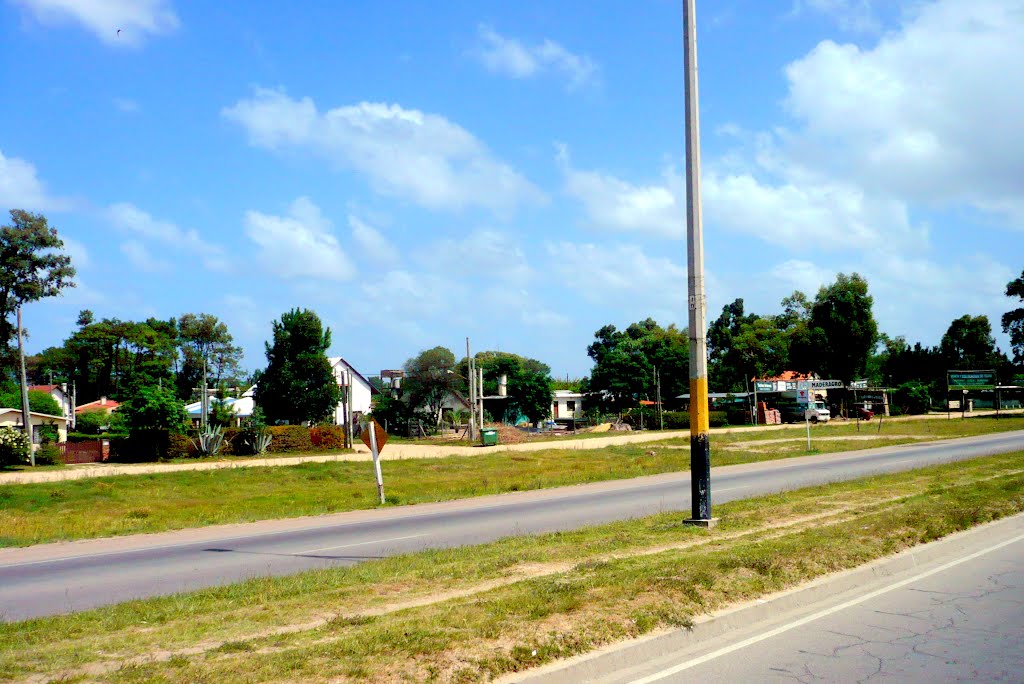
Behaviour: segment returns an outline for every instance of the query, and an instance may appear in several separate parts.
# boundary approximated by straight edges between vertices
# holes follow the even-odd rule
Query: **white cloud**
[[[136,240],[130,240],[121,244],[120,250],[134,267],[138,270],[150,273],[166,272],[170,270],[171,266],[169,262],[157,259],[152,255],[144,244]]]
[[[809,261],[798,259],[791,259],[777,265],[771,269],[770,276],[786,285],[786,291],[799,290],[813,298],[818,289],[827,282],[831,282],[835,276],[835,272],[821,267]]]
[[[12,0],[34,16],[36,20],[45,25],[54,25],[68,23],[78,23],[93,33],[103,42],[112,46],[139,46],[147,36],[171,33],[179,27],[180,22],[168,0]]]
[[[466,277],[472,276],[483,277],[488,281],[499,281],[503,283],[525,284],[535,275],[527,261],[525,252],[512,236],[493,230],[481,229],[472,232],[460,239],[446,239],[438,241],[422,254],[419,260],[424,267],[435,272]]]
[[[486,302],[489,310],[502,312],[503,319],[507,322],[514,321],[521,325],[542,329],[547,336],[553,333],[552,328],[565,328],[571,322],[569,317],[550,308],[551,302],[549,298],[535,295],[526,290],[508,287],[489,287],[480,293],[480,300]]]
[[[889,32],[872,48],[826,41],[785,69],[790,86],[786,106],[802,127],[783,136],[788,154],[804,163],[861,185],[869,194],[890,195],[940,206],[967,204],[981,210],[1001,213],[1013,222],[1024,223],[1024,138],[1019,133],[1024,114],[1024,2],[1020,0],[942,0],[911,5],[899,30]]]
[[[25,160],[15,157],[5,157],[0,150],[0,206],[35,211],[43,211],[48,210],[59,211],[67,209],[70,203],[66,200],[49,195],[42,181],[38,178],[35,166]]]
[[[293,148],[312,152],[340,166],[353,169],[365,175],[375,190],[383,194],[406,198],[431,209],[459,210],[476,206],[505,214],[523,203],[539,203],[545,200],[544,194],[511,167],[493,156],[487,148],[468,131],[439,115],[403,108],[397,104],[361,103],[320,112],[310,98],[294,99],[277,90],[258,89],[252,97],[222,111],[224,117],[241,125],[247,132],[251,144],[275,150]]]
[[[219,271],[227,271],[230,267],[223,248],[209,243],[202,239],[195,229],[184,230],[173,223],[156,219],[149,214],[130,203],[115,203],[105,210],[105,217],[117,229],[137,238],[141,237],[173,248],[190,252],[199,258],[207,269]]]
[[[798,172],[785,172],[786,178],[774,184],[759,181],[752,172],[722,173],[711,170],[703,177],[702,192],[705,220],[735,231],[756,236],[766,242],[796,249],[819,251],[840,250],[894,250],[923,246],[927,240],[927,229],[912,225],[906,204],[894,199],[867,196],[861,188],[853,184],[815,179]]]
[[[246,212],[246,233],[261,249],[260,257],[267,269],[284,278],[305,278],[336,281],[349,280],[355,275],[355,268],[331,230],[331,222],[324,217],[319,207],[306,197],[300,197],[293,202],[287,216],[275,216],[253,211]]]
[[[534,45],[527,45],[519,40],[502,36],[488,26],[480,26],[478,30],[480,42],[476,55],[481,62],[489,71],[515,78],[530,78],[546,71],[554,71],[567,78],[569,88],[574,89],[587,85],[595,85],[598,81],[598,67],[589,56],[574,54],[558,43],[549,39]]]
[[[353,239],[360,247],[358,258],[361,262],[364,258],[369,258],[372,264],[378,265],[395,264],[401,259],[396,247],[379,231],[356,216],[349,215],[348,220]]]
[[[664,169],[660,183],[637,185],[597,171],[583,171],[573,168],[565,147],[559,146],[557,160],[564,176],[566,193],[583,205],[589,225],[605,230],[638,233],[678,239],[685,237],[686,224],[685,211],[685,180],[671,167]]]
[[[84,244],[72,238],[61,235],[60,238],[64,244],[63,251],[71,257],[73,266],[77,269],[86,268],[90,265],[91,259],[88,251]]]
[[[881,27],[872,5],[872,0],[795,0],[792,13],[799,14],[807,10],[820,13],[833,18],[839,26],[845,30],[859,32],[869,32],[876,31]]]
[[[685,324],[687,313],[687,289],[686,268],[662,257],[651,257],[637,245],[603,245],[563,242],[546,244],[551,271],[559,277],[559,287],[574,291],[586,301],[606,307],[634,312],[638,310],[648,312],[658,320],[681,321]]]

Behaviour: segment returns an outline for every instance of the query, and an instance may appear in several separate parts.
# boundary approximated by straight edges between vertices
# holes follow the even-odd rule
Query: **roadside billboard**
[[[995,388],[997,384],[996,379],[996,372],[993,370],[974,370],[970,371],[947,371],[947,383],[949,391],[958,390],[990,390]]]

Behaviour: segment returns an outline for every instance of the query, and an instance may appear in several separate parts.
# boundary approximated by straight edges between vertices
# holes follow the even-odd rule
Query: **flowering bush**
[[[0,467],[24,463],[28,460],[30,445],[28,437],[21,431],[11,427],[0,427]]]

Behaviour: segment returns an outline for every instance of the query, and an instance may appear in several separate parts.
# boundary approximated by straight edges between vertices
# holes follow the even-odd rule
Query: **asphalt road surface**
[[[673,474],[440,503],[165,533],[0,550],[0,618],[7,621],[80,610],[135,598],[174,593],[266,575],[282,575],[315,568],[323,568],[424,549],[476,544],[512,535],[574,528],[672,510],[689,511],[689,474]],[[712,499],[716,503],[885,472],[902,471],[933,464],[1024,449],[1024,431],[985,436],[718,468],[712,470]]]
[[[677,684],[693,682],[794,682],[806,684],[821,682],[1024,682],[1024,519],[1019,518],[1002,528],[999,539],[972,553],[917,568],[870,587],[839,595],[809,608],[809,612],[766,618],[659,659],[626,658],[636,664],[591,680],[598,684]]]

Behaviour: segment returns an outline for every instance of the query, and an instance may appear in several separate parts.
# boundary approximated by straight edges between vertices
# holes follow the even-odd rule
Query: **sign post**
[[[383,486],[382,472],[380,462],[380,454],[388,440],[388,434],[375,420],[371,420],[368,424],[366,428],[362,433],[361,438],[364,443],[370,449],[373,460],[377,487],[381,505],[385,504],[385,498]]]

